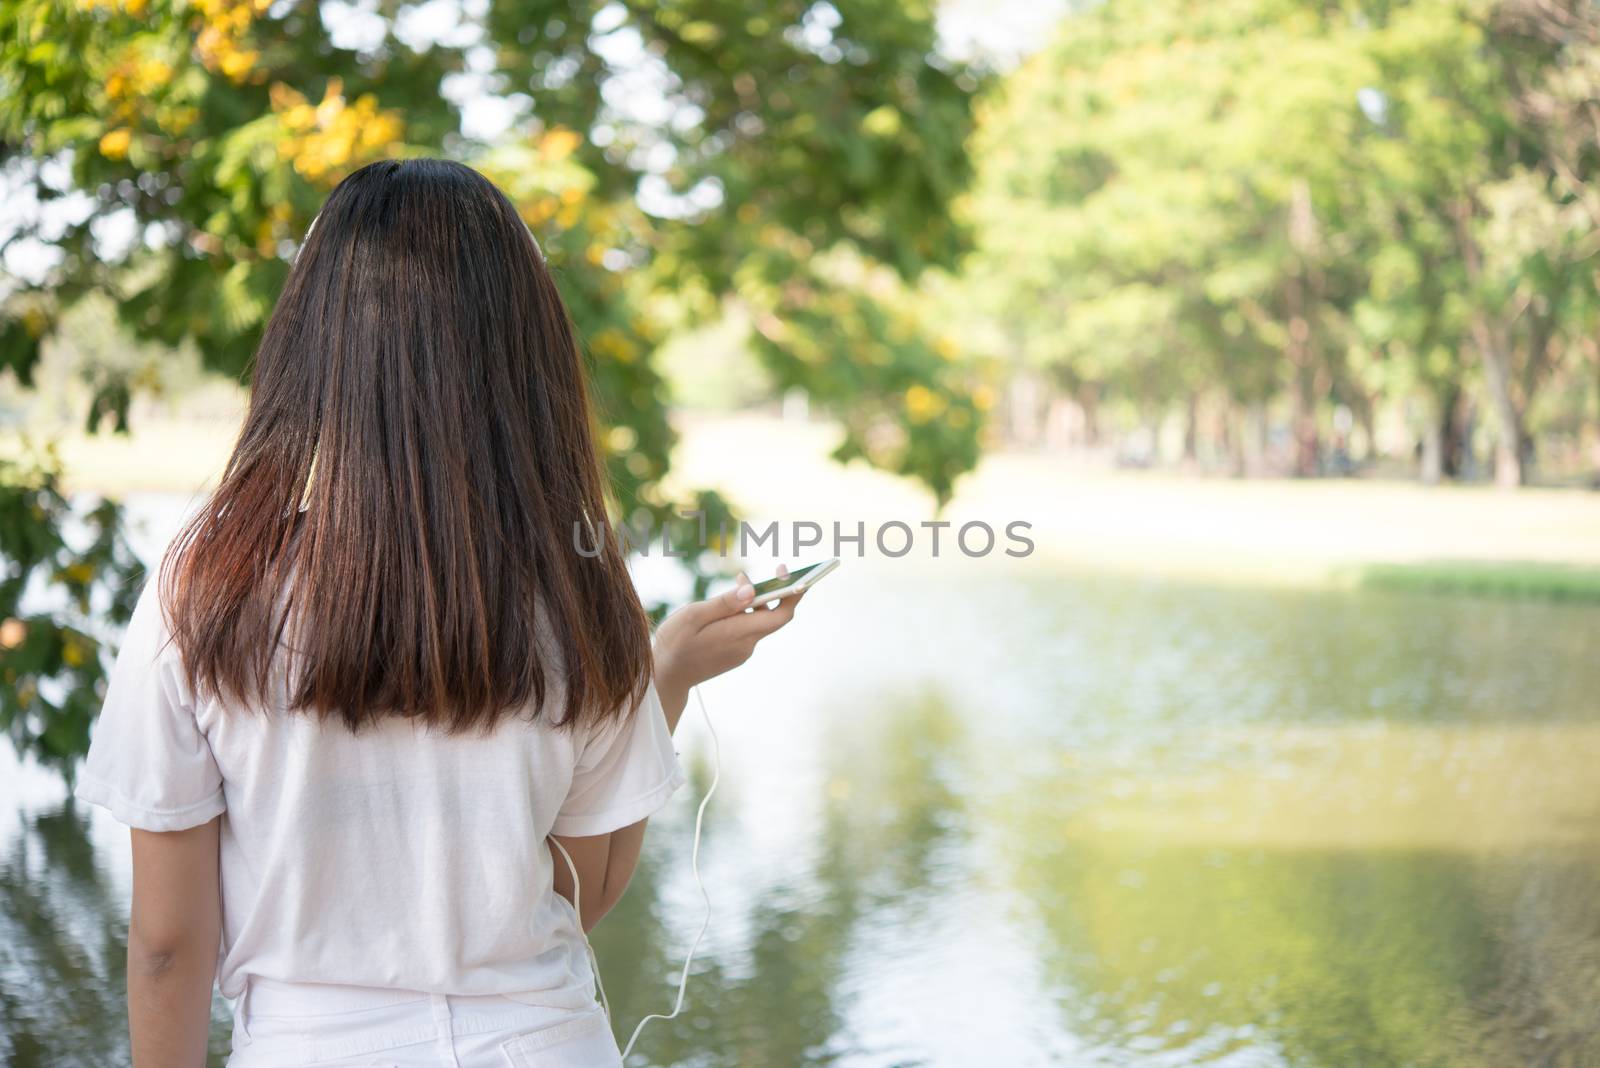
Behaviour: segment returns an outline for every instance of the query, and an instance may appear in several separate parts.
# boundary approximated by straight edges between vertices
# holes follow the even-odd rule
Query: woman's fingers
[[[707,627],[707,636],[714,636],[719,640],[735,641],[746,640],[758,640],[778,630],[793,618],[797,597],[787,597],[771,609],[759,608],[750,612],[743,612],[718,620]]]
[[[741,572],[738,581],[734,587],[720,595],[687,605],[681,611],[688,621],[699,627],[704,627],[721,620],[741,613],[753,603],[754,591],[747,577]]]
[[[791,617],[800,600],[807,591],[803,590],[800,592],[792,595],[779,602],[779,604],[787,607]],[[789,571],[786,565],[780,564],[777,569],[777,577],[788,577]]]
[[[767,611],[785,610],[787,614],[781,621],[777,621],[771,629],[774,630],[786,623],[793,615],[795,609],[806,591],[802,590],[798,593],[788,595],[776,602],[771,602],[775,606]],[[786,578],[790,575],[786,564],[779,564],[776,570],[776,578]],[[758,607],[752,604],[752,608]]]
[[[746,573],[741,570],[737,575],[735,586],[721,595],[687,605],[680,612],[686,622],[697,628],[705,628],[721,621],[731,620],[742,615],[762,618],[753,622],[747,622],[736,629],[740,635],[751,634],[762,636],[779,628],[792,617],[794,608],[803,594],[790,596],[779,602],[777,608],[759,612],[745,612],[756,605],[753,584]],[[777,577],[788,577],[788,566],[780,564],[777,569]]]

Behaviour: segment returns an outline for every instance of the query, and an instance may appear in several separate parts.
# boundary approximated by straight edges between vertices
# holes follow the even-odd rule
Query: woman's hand
[[[803,594],[787,597],[771,608],[756,606],[750,612],[755,595],[749,579],[742,571],[734,588],[722,595],[687,605],[667,618],[659,627],[654,640],[655,684],[670,727],[675,728],[686,704],[689,688],[732,669],[748,660],[759,641],[789,623]],[[779,566],[778,576],[787,576],[787,567]]]

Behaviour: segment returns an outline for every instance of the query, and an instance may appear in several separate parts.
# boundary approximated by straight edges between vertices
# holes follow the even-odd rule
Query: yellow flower
[[[392,110],[379,111],[376,97],[371,94],[364,94],[357,102],[351,120],[361,132],[361,144],[364,149],[373,150],[386,147],[402,137],[404,128],[397,112]]]
[[[345,106],[342,90],[342,78],[336,76],[330,78],[325,89],[324,97],[317,107],[315,114],[317,125],[323,129],[329,129],[340,116]]]
[[[308,104],[302,103],[283,113],[282,122],[289,129],[299,131],[309,130],[316,126],[317,116],[316,110]]]
[[[919,384],[914,384],[906,390],[905,405],[909,419],[914,424],[924,424],[942,414],[946,407],[945,397]]]
[[[604,356],[622,363],[632,363],[637,354],[635,345],[620,331],[613,327],[606,327],[599,331],[590,342],[590,349],[598,355]]]
[[[164,108],[158,112],[157,121],[164,131],[175,136],[180,135],[192,127],[199,117],[199,109],[192,106],[180,106],[178,107]]]
[[[559,206],[559,202],[554,197],[542,196],[523,206],[521,212],[523,218],[532,228],[541,225],[554,216]]]
[[[582,142],[581,134],[564,127],[553,127],[543,135],[539,143],[540,152],[552,161],[560,161],[571,155]]]
[[[265,13],[270,6],[271,0],[198,0],[195,6],[196,50],[203,64],[210,70],[219,70],[236,83],[244,81],[255,67],[260,57],[258,50],[243,48],[243,40],[255,18]]]
[[[902,118],[900,112],[891,105],[885,104],[869,112],[861,121],[861,132],[873,137],[886,138],[896,136],[902,127]]]
[[[131,142],[131,131],[125,127],[106,132],[99,141],[99,149],[102,155],[110,159],[125,159]]]
[[[291,160],[297,172],[312,180],[338,175],[350,167],[379,157],[403,136],[404,126],[396,111],[380,109],[375,95],[368,93],[348,103],[342,93],[342,78],[330,78],[322,100],[313,108],[300,92],[280,82],[269,87],[269,99],[284,129],[292,134],[277,145],[281,159]]]
[[[163,60],[155,59],[145,59],[138,64],[136,80],[141,93],[149,93],[167,84],[171,79],[173,71],[170,65]]]
[[[223,73],[234,81],[242,81],[246,75],[254,66],[259,58],[259,52],[255,50],[241,50],[231,49],[221,56],[220,67]]]

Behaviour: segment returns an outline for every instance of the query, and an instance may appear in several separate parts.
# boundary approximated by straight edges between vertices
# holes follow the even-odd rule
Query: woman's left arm
[[[132,830],[133,892],[128,941],[127,976],[129,1018],[134,1068],[201,1068],[206,1062],[213,986],[220,938],[219,817],[195,828],[166,832]]]
[[[674,731],[685,709],[689,690],[700,683],[748,661],[758,643],[790,622],[803,594],[785,599],[772,608],[754,607],[753,585],[742,572],[734,588],[721,595],[685,606],[662,623],[654,639],[654,681],[669,731]],[[577,899],[566,862],[552,843],[555,891],[578,907],[585,931],[590,929],[619,901],[637,865],[647,824],[642,820],[608,834],[586,837],[559,837],[581,879],[581,900]],[[778,576],[786,576],[787,568],[779,566]]]

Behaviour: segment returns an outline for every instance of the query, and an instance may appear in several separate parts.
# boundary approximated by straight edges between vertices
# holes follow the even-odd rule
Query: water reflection
[[[1593,697],[1593,611],[1446,598],[1378,598],[1332,593],[1196,590],[1161,585],[1120,605],[1158,627],[1139,638],[1118,614],[1067,613],[1059,625],[1080,655],[1061,676],[1103,726],[1064,731],[1037,718],[1029,772],[990,797],[981,822],[998,832],[1067,1030],[1087,1041],[1097,1063],[1164,1063],[1490,1065],[1600,1063],[1600,882],[1600,707]],[[1106,682],[1138,661],[1122,691]],[[1181,599],[1179,610],[1149,614],[1149,608]]]
[[[0,861],[0,1054],[12,1068],[102,1067],[130,1061],[125,1023],[127,899],[111,882],[91,842],[87,814],[70,800],[39,814],[23,813]],[[210,1063],[221,1065],[228,1045],[227,1007],[219,998],[214,1004]]]
[[[836,719],[826,747],[831,758],[813,863],[804,877],[765,882],[760,871],[745,872],[749,913],[735,922],[723,912],[718,923],[736,922],[748,932],[735,953],[710,957],[695,969],[686,1016],[652,1024],[637,1048],[642,1060],[655,1064],[744,1065],[830,1064],[846,1058],[875,1055],[884,1063],[915,1064],[921,1060],[897,1057],[892,1049],[868,1048],[846,1027],[852,955],[872,934],[861,930],[864,919],[896,931],[924,921],[928,903],[937,897],[957,867],[940,859],[958,846],[964,832],[961,808],[949,769],[964,727],[950,707],[929,694],[910,701],[873,703],[870,715]],[[607,984],[621,1042],[642,1015],[662,1010],[682,947],[667,953],[661,943],[662,856],[681,856],[689,849],[688,826],[681,822],[655,837],[621,905],[596,931],[595,945]],[[719,823],[710,823],[702,845],[708,855],[719,850]]]
[[[707,689],[723,738],[723,789],[709,811],[701,861],[717,907],[682,1018],[650,1025],[635,1065],[1310,1065],[1600,1065],[1600,664],[1594,658],[1600,615],[1590,608],[1413,595],[1219,587],[1110,578],[945,572],[936,584],[903,572],[852,570],[831,581],[774,657]],[[122,1004],[126,890],[85,812],[35,802],[0,851],[0,1059],[16,1064],[116,1064],[125,1058]],[[670,1007],[680,963],[702,913],[687,866],[694,806],[710,774],[694,713],[680,735],[693,782],[654,823],[634,885],[594,936],[621,1039],[642,1015]]]
[[[962,628],[926,604],[912,617],[937,616],[952,635],[917,665],[940,685],[835,705],[816,798],[818,843],[805,874],[772,884],[750,870],[751,933],[695,976],[694,1015],[642,1044],[655,1063],[1031,1064],[1460,1065],[1600,1063],[1600,843],[1600,740],[1587,609],[1439,598],[1089,581],[958,592],[982,626]],[[976,1017],[1008,1012],[1016,1025],[990,1029],[982,1052],[953,1052],[938,1017],[962,1012],[963,995]],[[909,588],[849,605],[853,635],[892,625],[872,609],[917,599]],[[618,1012],[624,1022],[660,1005],[669,992],[662,981]],[[965,971],[946,985],[907,975],[908,964]],[[1037,969],[998,960],[1006,933]],[[962,937],[985,916],[1002,916],[1009,931]],[[627,908],[651,909],[656,889],[640,886]],[[622,941],[606,951],[616,971],[630,958]],[[862,1005],[900,1015],[897,1025],[870,1019]],[[1028,1013],[1039,1001],[1055,1007],[1051,1022]],[[802,913],[764,902],[801,899]],[[804,946],[782,942],[784,924]]]
[[[1162,1063],[1198,1063],[1249,1050],[1264,1063],[1328,1065],[1375,1064],[1439,1065],[1600,1064],[1593,1012],[1600,932],[1595,858],[1541,855],[1483,862],[1440,853],[1202,849],[1072,842],[1052,851],[1037,869],[1040,934],[1068,1027],[1112,1049],[1141,1054],[1168,1053]]]

